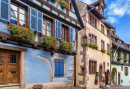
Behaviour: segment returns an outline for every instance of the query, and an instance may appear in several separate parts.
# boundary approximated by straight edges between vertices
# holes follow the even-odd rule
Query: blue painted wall
[[[53,72],[54,74],[53,66],[54,68],[53,64],[54,66],[54,58],[55,56],[64,57],[65,59],[65,78],[56,78],[52,80],[53,82],[62,81],[70,81],[66,79],[68,78],[66,77],[72,77],[72,74],[70,74],[69,75],[68,70],[72,70],[72,68],[68,66],[73,64],[71,62],[72,57],[71,56],[62,54],[56,53],[52,56],[51,56],[50,52],[48,52],[36,49],[28,48],[14,45],[0,42],[1,45],[5,45],[15,47],[23,48],[27,49],[27,52],[25,54],[25,84],[38,83],[40,83],[49,82],[50,78],[50,70],[48,64],[43,60],[37,57],[37,55],[39,55],[46,58],[47,59],[48,59],[52,67]]]

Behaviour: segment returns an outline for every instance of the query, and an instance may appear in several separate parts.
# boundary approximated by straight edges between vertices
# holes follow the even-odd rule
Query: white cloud
[[[117,23],[118,21],[116,18],[112,17],[108,17],[107,21],[111,23]]]

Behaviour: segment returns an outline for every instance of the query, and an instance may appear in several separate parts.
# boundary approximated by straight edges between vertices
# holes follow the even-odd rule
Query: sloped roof
[[[106,5],[104,0],[98,0],[94,2],[88,5],[91,6],[95,6],[101,2],[103,2],[104,6],[104,10],[106,7]]]

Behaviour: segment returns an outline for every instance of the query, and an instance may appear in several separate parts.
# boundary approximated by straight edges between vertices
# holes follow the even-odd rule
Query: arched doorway
[[[104,82],[102,81],[103,75],[103,71],[102,73],[103,69],[101,64],[99,67],[99,82]]]
[[[108,85],[109,77],[109,70],[107,70],[105,77],[105,85]]]
[[[112,79],[115,84],[117,84],[117,72],[116,68],[114,68],[113,67],[112,72],[111,76],[112,74]]]

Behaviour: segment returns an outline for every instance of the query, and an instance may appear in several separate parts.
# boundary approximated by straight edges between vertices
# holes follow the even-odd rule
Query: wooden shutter
[[[33,8],[30,8],[30,29],[34,31],[36,31],[37,27],[37,23],[36,19],[37,15],[37,11]]]
[[[38,32],[42,33],[43,21],[43,13],[42,13],[38,11],[37,14],[37,28]]]
[[[61,39],[62,37],[61,38],[62,34],[62,25],[60,21],[56,20],[55,21],[55,36],[57,39]]]
[[[0,0],[0,18],[1,20],[9,22],[10,20],[10,0]]]
[[[59,77],[60,75],[59,76],[60,72],[59,69],[60,71],[59,60],[57,59],[55,59],[55,77]]]
[[[64,75],[64,60],[60,60],[60,77],[63,77]]]
[[[69,27],[69,40],[72,45],[73,43],[73,28],[71,27]]]

